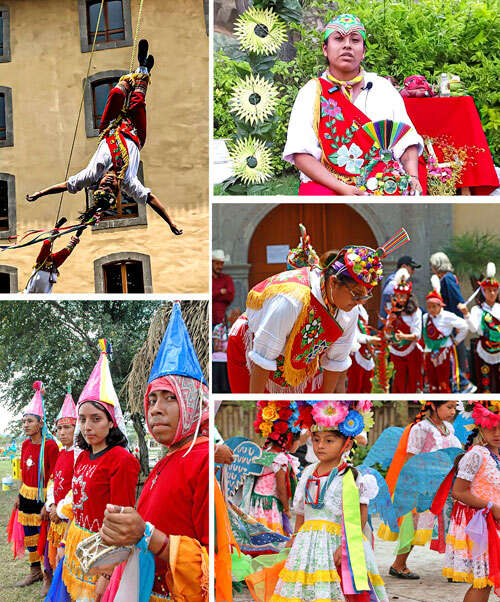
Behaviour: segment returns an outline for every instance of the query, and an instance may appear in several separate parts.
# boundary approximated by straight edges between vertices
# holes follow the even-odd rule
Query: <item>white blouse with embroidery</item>
[[[354,101],[354,105],[366,115],[371,121],[388,120],[406,123],[413,128],[394,147],[394,155],[398,160],[410,145],[417,145],[419,154],[423,151],[423,139],[416,131],[407,113],[403,99],[399,93],[389,81],[373,72],[364,72],[364,78],[365,86]],[[313,124],[317,87],[316,79],[312,79],[300,89],[294,103],[290,117],[286,143],[283,153],[283,160],[295,165],[294,154],[299,153],[311,154],[316,160],[321,160],[322,152]],[[311,179],[301,172],[300,176],[301,182],[307,182]],[[321,77],[326,77],[326,70]],[[365,85],[371,82],[371,87]]]
[[[279,294],[264,301],[261,309],[255,310],[247,308],[246,312],[249,331],[253,333],[253,344],[248,356],[252,362],[267,370],[276,370],[276,360],[284,351],[289,336],[302,309],[302,303],[291,295]],[[320,362],[323,369],[334,372],[342,372],[348,369],[351,364],[351,360],[349,356],[353,346],[359,311],[359,306],[355,306],[350,312],[339,310],[335,320],[343,330],[343,334],[333,344],[328,347],[321,357]],[[325,307],[320,288],[321,271],[313,268],[310,272],[311,293]]]

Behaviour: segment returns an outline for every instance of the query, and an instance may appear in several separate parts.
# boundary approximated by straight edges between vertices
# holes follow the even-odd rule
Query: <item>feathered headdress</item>
[[[495,278],[496,271],[496,267],[493,262],[489,262],[487,265],[485,278],[477,284],[483,289],[488,288],[499,289],[500,284]]]
[[[402,267],[397,270],[394,279],[394,293],[397,293],[410,295],[412,290],[412,284],[410,280],[410,275],[407,269]]]

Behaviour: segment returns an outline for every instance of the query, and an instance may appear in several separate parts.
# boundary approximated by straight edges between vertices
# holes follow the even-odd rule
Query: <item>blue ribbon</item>
[[[144,536],[141,539],[136,545],[139,550],[139,602],[149,602],[154,584],[155,566],[155,561],[153,553],[148,548],[148,542],[145,537],[150,538],[152,534],[149,524],[146,524]]]

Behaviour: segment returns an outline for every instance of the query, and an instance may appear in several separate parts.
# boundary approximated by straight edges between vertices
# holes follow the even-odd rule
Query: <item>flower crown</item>
[[[287,448],[290,446],[294,433],[300,433],[301,427],[298,421],[300,416],[296,402],[270,400],[257,401],[258,412],[256,420],[254,422],[254,430],[265,438],[269,438],[277,442],[282,441]]]
[[[355,437],[364,431],[368,431],[374,424],[373,417],[373,413],[371,412],[372,402],[367,400],[359,401],[343,401],[324,400],[326,401],[313,402],[312,411],[312,417],[313,423],[310,428],[311,432],[326,431],[338,431],[347,437]]]
[[[292,268],[313,267],[325,270],[333,265],[335,274],[339,275],[346,271],[357,282],[369,288],[375,287],[383,277],[382,259],[411,240],[403,227],[382,246],[375,250],[369,247],[352,245],[345,246],[339,252],[327,265],[321,266],[317,253],[312,246],[310,236],[303,225],[299,223],[300,239],[298,246],[291,250],[287,258],[287,262]]]
[[[464,401],[463,403],[465,412],[470,413],[475,424],[480,427],[487,429],[494,429],[500,422],[500,401],[494,400],[479,400],[475,401]]]

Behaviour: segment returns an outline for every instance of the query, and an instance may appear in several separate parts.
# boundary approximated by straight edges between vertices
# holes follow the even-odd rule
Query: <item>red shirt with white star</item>
[[[82,451],[76,460],[72,482],[74,519],[77,525],[96,533],[102,525],[106,504],[111,504],[134,507],[136,489],[140,467],[139,463],[133,455],[121,446],[116,446],[91,455],[90,451]]]
[[[41,443],[35,444],[29,438],[23,441],[21,453],[21,469],[22,481],[26,486],[38,488],[38,473],[39,459],[41,447]],[[43,488],[47,487],[48,482],[53,473],[59,453],[59,449],[57,443],[52,439],[47,439],[45,443],[44,454],[44,477]]]
[[[56,505],[63,499],[71,488],[74,466],[74,449],[68,450],[63,448],[60,452],[55,466],[53,479],[54,483],[54,488],[53,493],[54,497],[54,501]]]

